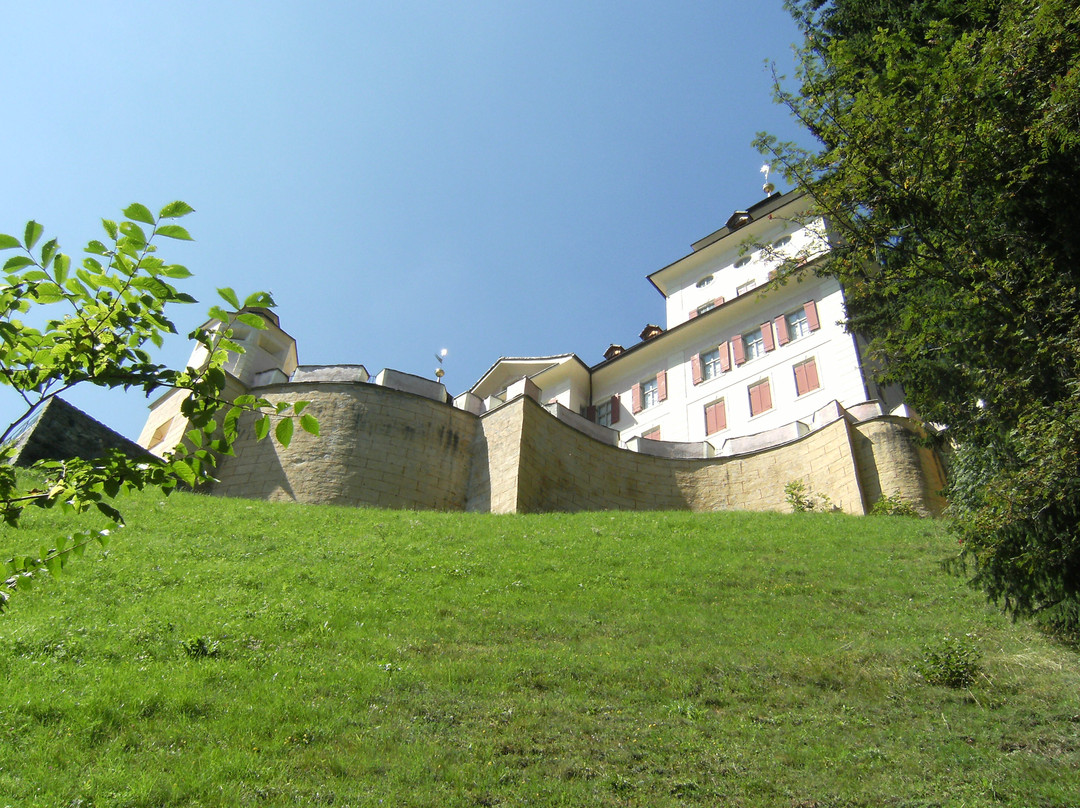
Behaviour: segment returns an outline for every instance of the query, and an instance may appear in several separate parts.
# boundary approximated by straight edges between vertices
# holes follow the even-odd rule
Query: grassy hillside
[[[91,553],[64,580],[19,596],[0,623],[0,806],[215,806],[220,805],[459,806],[1074,806],[1080,804],[1080,657],[1023,625],[1012,625],[938,565],[954,549],[938,524],[904,519],[816,515],[652,513],[525,516],[455,515],[310,507],[151,494],[126,501],[129,527],[117,534],[107,554]],[[958,688],[926,684],[928,650],[949,650],[944,668],[958,668],[970,652],[981,665],[972,684]],[[56,515],[38,514],[24,531],[3,533],[0,549],[34,546],[62,528]]]

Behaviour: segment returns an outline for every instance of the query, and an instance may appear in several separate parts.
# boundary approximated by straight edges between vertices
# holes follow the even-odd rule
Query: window
[[[756,280],[751,279],[745,283],[738,286],[736,291],[738,295],[742,295],[756,288],[757,284]]]
[[[802,309],[785,315],[784,319],[787,330],[788,339],[792,340],[807,336],[811,333],[805,311]]]
[[[812,358],[796,364],[793,368],[795,378],[797,393],[800,396],[814,390],[819,389],[820,385],[816,365],[816,360]]]
[[[758,328],[743,335],[744,353],[745,361],[750,361],[765,355],[766,351],[765,345],[765,341],[762,329]]]
[[[734,268],[740,268],[749,264],[752,259],[752,255],[747,255],[738,259],[734,264]]]
[[[594,421],[600,425],[610,427],[617,423],[619,419],[619,398],[616,394],[601,402],[594,407],[589,407],[589,419]]]
[[[633,410],[635,414],[642,410],[656,405],[667,399],[666,371],[660,371],[657,375],[633,386],[632,390]]]
[[[769,381],[766,379],[749,386],[748,390],[750,402],[751,417],[772,409],[771,393]]]
[[[782,248],[791,242],[791,235],[786,235],[777,240],[772,243],[772,248],[777,250]]]
[[[655,427],[641,434],[642,439],[655,440],[660,440],[661,431],[659,427]]]
[[[646,409],[659,403],[658,393],[659,393],[657,378],[654,377],[641,384],[642,400],[642,408]]]
[[[726,428],[726,409],[724,399],[720,399],[705,406],[706,434],[710,435]]]
[[[725,301],[725,297],[717,297],[694,309],[690,310],[689,315],[689,319],[692,319],[713,309],[723,304]]]
[[[173,422],[173,418],[170,418],[158,426],[155,430],[148,444],[150,448],[155,448],[158,444],[162,443],[165,439]]]
[[[728,348],[728,343],[725,342],[714,348],[693,356],[691,361],[692,371],[692,381],[695,386],[705,381],[718,377],[722,373],[730,371],[730,362]]]
[[[718,377],[722,371],[721,366],[721,355],[718,347],[701,355],[702,373],[704,380],[708,380]]]
[[[700,279],[696,284],[696,288],[703,288],[711,284],[715,277],[711,274]]]
[[[820,327],[816,309],[815,301],[808,301],[802,308],[779,317],[775,319],[780,345],[807,336]]]

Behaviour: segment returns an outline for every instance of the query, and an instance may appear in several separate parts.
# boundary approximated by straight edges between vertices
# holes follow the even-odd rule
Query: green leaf
[[[175,264],[163,267],[160,274],[172,279],[185,279],[192,276],[192,274],[185,266]]]
[[[275,429],[275,437],[282,447],[287,448],[291,442],[294,429],[294,425],[291,418],[286,418],[279,421]]]
[[[317,419],[310,414],[305,414],[301,416],[300,421],[301,428],[306,432],[317,437],[320,435],[319,428],[319,423]]]
[[[57,283],[64,284],[69,275],[71,261],[70,256],[59,252],[54,259],[54,276]]]
[[[194,212],[193,208],[185,202],[179,200],[170,203],[161,209],[159,213],[159,219],[165,219],[180,218]]]
[[[224,300],[236,310],[241,308],[236,294],[232,288],[224,287],[217,290],[220,297]]]
[[[262,317],[251,313],[241,313],[237,315],[236,320],[258,330],[266,330],[266,325]]]
[[[18,248],[22,246],[21,242],[17,238],[4,234],[0,234],[0,249],[5,249]]]
[[[45,268],[48,268],[58,247],[58,241],[55,239],[51,239],[42,246],[41,253],[41,258],[40,265]]]
[[[294,414],[299,415],[306,409],[310,402],[306,401],[298,401],[293,404],[293,408]]]
[[[246,308],[251,307],[274,308],[276,304],[269,293],[260,291],[251,294],[245,299],[244,306]]]
[[[43,226],[32,220],[27,223],[25,230],[24,241],[27,250],[32,249],[40,238],[43,233]]]
[[[186,229],[178,225],[168,224],[159,227],[156,231],[158,235],[174,239],[192,241],[192,238]]]
[[[143,205],[138,203],[133,203],[123,210],[124,215],[130,219],[147,224],[152,225],[156,223],[149,209]]]
[[[256,439],[261,440],[265,439],[269,433],[270,427],[270,419],[269,415],[265,415],[256,422],[255,427]]]
[[[36,265],[36,262],[32,259],[26,256],[13,256],[6,261],[3,267],[3,271],[10,271],[27,266]]]
[[[129,239],[136,242],[140,245],[144,245],[147,241],[144,230],[133,222],[126,221],[120,224],[120,232]]]
[[[213,306],[209,309],[208,313],[211,318],[219,320],[223,323],[227,323],[230,319],[230,314],[218,306]]]
[[[196,476],[193,470],[188,463],[178,459],[169,465],[170,472],[186,484],[193,486],[196,484]]]
[[[114,221],[106,219],[102,219],[102,225],[109,237],[111,239],[115,241],[118,236],[118,229],[117,225]],[[95,244],[99,242],[91,242]]]

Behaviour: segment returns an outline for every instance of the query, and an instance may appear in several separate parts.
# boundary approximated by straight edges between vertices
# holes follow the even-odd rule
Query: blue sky
[[[87,239],[99,237],[99,221],[137,200],[154,209],[180,198],[197,208],[184,222],[197,241],[163,243],[161,256],[196,273],[183,287],[201,301],[173,312],[182,333],[202,322],[219,286],[273,292],[283,327],[296,338],[302,364],[361,363],[374,375],[383,366],[431,377],[437,350],[448,348],[445,383],[454,395],[470,387],[498,357],[574,352],[593,365],[612,341],[631,345],[647,321],[663,325],[663,300],[644,277],[688,252],[690,243],[720,227],[732,211],[761,199],[761,158],[749,144],[758,130],[805,140],[783,109],[772,104],[769,59],[788,72],[797,31],[777,0],[762,2],[363,2],[39,2],[5,5],[0,20],[6,35],[2,76],[6,118],[0,232],[20,233],[32,217],[78,262]],[[142,394],[83,390],[65,397],[117,431],[135,438],[146,416]],[[184,363],[191,347],[178,337],[159,354],[163,362]],[[5,425],[19,414],[12,391],[0,387],[0,417]]]

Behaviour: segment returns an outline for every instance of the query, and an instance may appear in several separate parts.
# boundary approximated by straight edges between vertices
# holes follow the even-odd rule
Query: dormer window
[[[715,277],[711,274],[702,278],[697,282],[696,287],[700,289],[706,287],[712,283]]]

